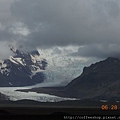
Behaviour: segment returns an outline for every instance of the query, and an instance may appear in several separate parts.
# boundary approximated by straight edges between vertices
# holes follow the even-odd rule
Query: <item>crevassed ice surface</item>
[[[85,65],[81,63],[87,60],[85,58],[77,57],[70,56],[71,53],[77,51],[77,49],[70,48],[70,47],[65,49],[64,47],[64,49],[59,47],[56,47],[58,48],[51,49],[41,50],[43,49],[38,49],[39,53],[41,54],[39,55],[46,59],[48,64],[45,71],[43,71],[45,75],[45,79],[43,83],[42,84],[38,84],[36,85],[37,87],[46,86],[62,86],[66,85],[75,78],[79,76],[82,72],[82,70],[84,66]],[[61,53],[59,54],[55,53],[55,50],[53,49],[57,49],[59,48],[60,51],[61,49]]]

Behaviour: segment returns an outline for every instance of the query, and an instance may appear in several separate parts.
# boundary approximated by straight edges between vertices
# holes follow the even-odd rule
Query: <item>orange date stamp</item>
[[[101,108],[103,110],[118,110],[118,106],[116,105],[102,105]]]

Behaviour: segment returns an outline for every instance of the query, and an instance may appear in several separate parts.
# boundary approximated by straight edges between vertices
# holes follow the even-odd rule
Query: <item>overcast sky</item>
[[[29,49],[41,48],[43,47],[48,48],[56,46],[60,46],[64,47],[69,45],[78,47],[78,51],[70,54],[76,56],[90,57],[105,58],[110,56],[114,56],[119,57],[120,55],[120,0],[0,0],[0,49],[5,49],[6,56],[10,54],[7,50],[9,44],[13,44],[17,46],[17,47],[22,46]],[[1,57],[2,56],[3,52],[0,52]]]

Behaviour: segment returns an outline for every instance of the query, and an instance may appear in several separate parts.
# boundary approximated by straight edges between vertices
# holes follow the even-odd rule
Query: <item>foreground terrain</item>
[[[0,114],[16,114],[21,115],[19,114],[28,115],[53,115],[51,114],[58,115],[64,114],[71,115],[89,115],[87,114],[91,115],[95,114],[98,115],[102,114],[103,115],[107,113],[110,114],[119,114],[119,112],[120,104],[113,101],[109,102],[104,102],[88,100],[80,101],[82,100],[74,101],[67,101],[54,103],[46,102],[39,102],[28,100],[23,100],[14,102],[8,101],[0,101]],[[114,104],[118,106],[118,109],[116,110],[112,110],[111,111],[110,106]],[[109,109],[107,110],[102,110],[101,107],[104,104],[109,106]]]

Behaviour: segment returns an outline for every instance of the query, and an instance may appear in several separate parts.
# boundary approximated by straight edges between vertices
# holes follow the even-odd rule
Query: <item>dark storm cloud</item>
[[[17,19],[25,23],[32,31],[28,38],[29,40],[26,44],[37,46],[38,45],[46,45],[50,46],[55,45],[61,45],[76,44],[80,45],[95,43],[110,43],[119,42],[120,36],[119,32],[120,30],[119,20],[120,18],[120,7],[119,9],[120,2],[117,0],[85,0],[21,0],[14,2],[14,3],[12,7],[11,6],[12,13]]]

